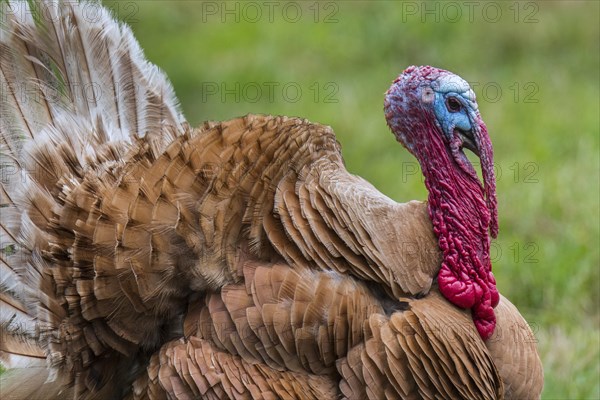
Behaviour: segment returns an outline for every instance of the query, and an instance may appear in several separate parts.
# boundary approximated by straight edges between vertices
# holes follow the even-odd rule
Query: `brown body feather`
[[[506,394],[540,396],[541,369],[534,344],[508,343],[507,334],[486,345],[477,337],[467,313],[451,306],[431,288],[442,260],[424,202],[397,203],[378,192],[371,184],[347,172],[332,129],[297,118],[253,115],[190,129],[181,115],[170,84],[156,67],[146,61],[128,27],[117,24],[102,7],[95,23],[84,18],[80,4],[67,2],[41,3],[46,9],[37,22],[29,7],[37,2],[1,2],[5,19],[0,37],[0,85],[8,90],[1,100],[1,227],[0,359],[8,367],[47,365],[28,385],[15,384],[29,372],[17,369],[3,378],[3,397],[28,398],[44,395],[55,398],[296,398],[450,396],[477,398],[502,397],[503,381]],[[518,332],[531,333],[515,308],[501,304],[499,322],[518,323]],[[79,89],[87,84],[102,88],[92,99],[83,98]],[[443,325],[454,327],[442,335],[436,328]]]
[[[137,393],[135,398],[149,398],[163,391],[174,398],[185,399],[189,395],[206,394],[212,386],[226,390],[219,398],[242,398],[251,390],[247,388],[233,394],[230,379],[223,376],[209,383],[195,379],[191,369],[201,368],[201,362],[188,360],[187,354],[210,348],[210,353],[232,355],[222,360],[221,355],[211,359],[215,369],[225,371],[228,363],[259,366],[273,374],[291,372],[306,379],[319,375],[336,384],[336,389],[329,398],[368,399],[392,398],[513,399],[535,398],[541,391],[542,373],[535,349],[534,337],[512,304],[503,297],[498,307],[499,325],[495,334],[486,344],[481,340],[472,323],[470,313],[457,308],[445,300],[435,288],[423,298],[404,298],[396,302],[386,302],[371,292],[365,284],[345,275],[290,267],[284,264],[248,262],[244,265],[245,283],[225,285],[222,290],[190,303],[184,324],[184,338],[168,343],[151,360],[147,371],[134,386],[145,390]],[[291,397],[311,398],[302,391],[295,391]]]

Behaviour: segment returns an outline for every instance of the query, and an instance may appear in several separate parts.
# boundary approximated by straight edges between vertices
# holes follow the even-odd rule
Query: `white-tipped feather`
[[[65,113],[84,118],[91,123],[103,122],[107,135],[102,141],[130,141],[132,137],[153,134],[164,147],[179,132],[184,121],[173,88],[161,71],[146,60],[129,27],[115,21],[110,12],[94,3],[61,1],[25,2],[1,3],[4,19],[0,44],[1,48],[2,120],[2,137],[13,152],[21,138],[37,138],[38,133],[49,125],[56,125],[55,119]],[[84,135],[88,132],[70,131],[70,135]],[[32,15],[41,18],[37,26]],[[37,10],[32,10],[29,4],[36,4]],[[93,16],[88,15],[93,6]]]
[[[115,167],[139,138],[144,137],[156,157],[161,154],[169,143],[184,131],[184,120],[172,87],[163,73],[146,60],[129,27],[116,21],[108,10],[96,3],[58,0],[0,2],[0,173],[0,329],[3,345],[0,349],[0,363],[11,368],[46,364],[45,358],[60,364],[63,357],[60,345],[55,345],[52,338],[65,316],[66,304],[61,289],[49,287],[45,275],[54,274],[53,282],[59,282],[70,272],[48,264],[40,254],[55,251],[52,243],[69,237],[49,237],[47,227],[55,223],[59,206],[90,170],[100,171]],[[17,381],[26,378],[23,371],[2,377],[2,395],[23,398],[52,395],[33,385],[21,392]],[[94,341],[94,330],[86,331],[86,339]],[[81,392],[83,387],[94,382],[78,382],[77,390]],[[44,378],[31,381],[48,388]],[[37,336],[43,339],[38,342],[32,339]]]

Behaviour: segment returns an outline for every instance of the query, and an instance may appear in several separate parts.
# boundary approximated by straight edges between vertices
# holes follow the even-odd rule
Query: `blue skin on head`
[[[415,123],[425,114],[419,113],[419,109],[427,109],[432,111],[434,117],[433,121],[439,129],[443,140],[456,158],[460,159],[462,165],[467,160],[460,150],[464,146],[479,155],[479,113],[474,93],[467,82],[458,76],[447,71],[437,70],[432,72],[422,71],[432,67],[409,68],[397,78],[386,94],[385,106],[386,118],[391,129],[401,143],[413,153],[418,153],[414,147],[418,145],[415,141],[413,131]],[[470,169],[466,164],[465,168]]]
[[[473,122],[477,114],[478,109],[474,93],[466,81],[455,75],[445,75],[430,84],[434,94],[433,109],[438,123],[448,142],[452,141],[454,128],[457,128],[464,132],[469,132],[473,127]],[[448,103],[449,99],[455,99],[460,105],[460,110],[449,110]]]

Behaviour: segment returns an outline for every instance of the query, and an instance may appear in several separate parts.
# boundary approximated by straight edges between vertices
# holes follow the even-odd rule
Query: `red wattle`
[[[429,212],[443,257],[442,265],[438,275],[438,286],[441,293],[451,302],[460,308],[471,308],[473,321],[482,338],[486,339],[494,332],[495,324],[494,307],[498,304],[499,298],[495,279],[491,271],[490,250],[490,233],[495,233],[494,221],[496,204],[493,169],[489,164],[484,168],[485,186],[481,185],[475,173],[469,174],[469,168],[457,167],[456,160],[441,141],[430,138],[429,144],[419,148],[423,157],[427,162],[423,168],[429,193]],[[485,150],[485,162],[492,160],[489,150]]]
[[[487,340],[493,334],[496,323],[496,319],[493,307],[487,302],[477,304],[473,309],[472,307],[472,315],[474,322],[476,328],[483,340]]]
[[[440,292],[451,302],[461,308],[470,308],[475,304],[476,296],[472,281],[462,281],[457,278],[446,263],[443,263],[438,275],[438,284]]]

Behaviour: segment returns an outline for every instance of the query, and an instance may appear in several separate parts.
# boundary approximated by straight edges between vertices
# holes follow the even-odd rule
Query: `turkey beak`
[[[478,113],[478,108],[475,102],[467,98],[463,98],[468,105],[468,118],[469,120],[468,129],[461,129],[457,127],[456,129],[462,143],[462,147],[471,151],[481,159],[482,133],[481,120]]]
[[[462,147],[467,149],[471,151],[480,158],[480,153],[478,144],[476,140],[476,136],[473,132],[473,129],[467,130],[467,131],[456,128],[457,132],[462,142]]]

